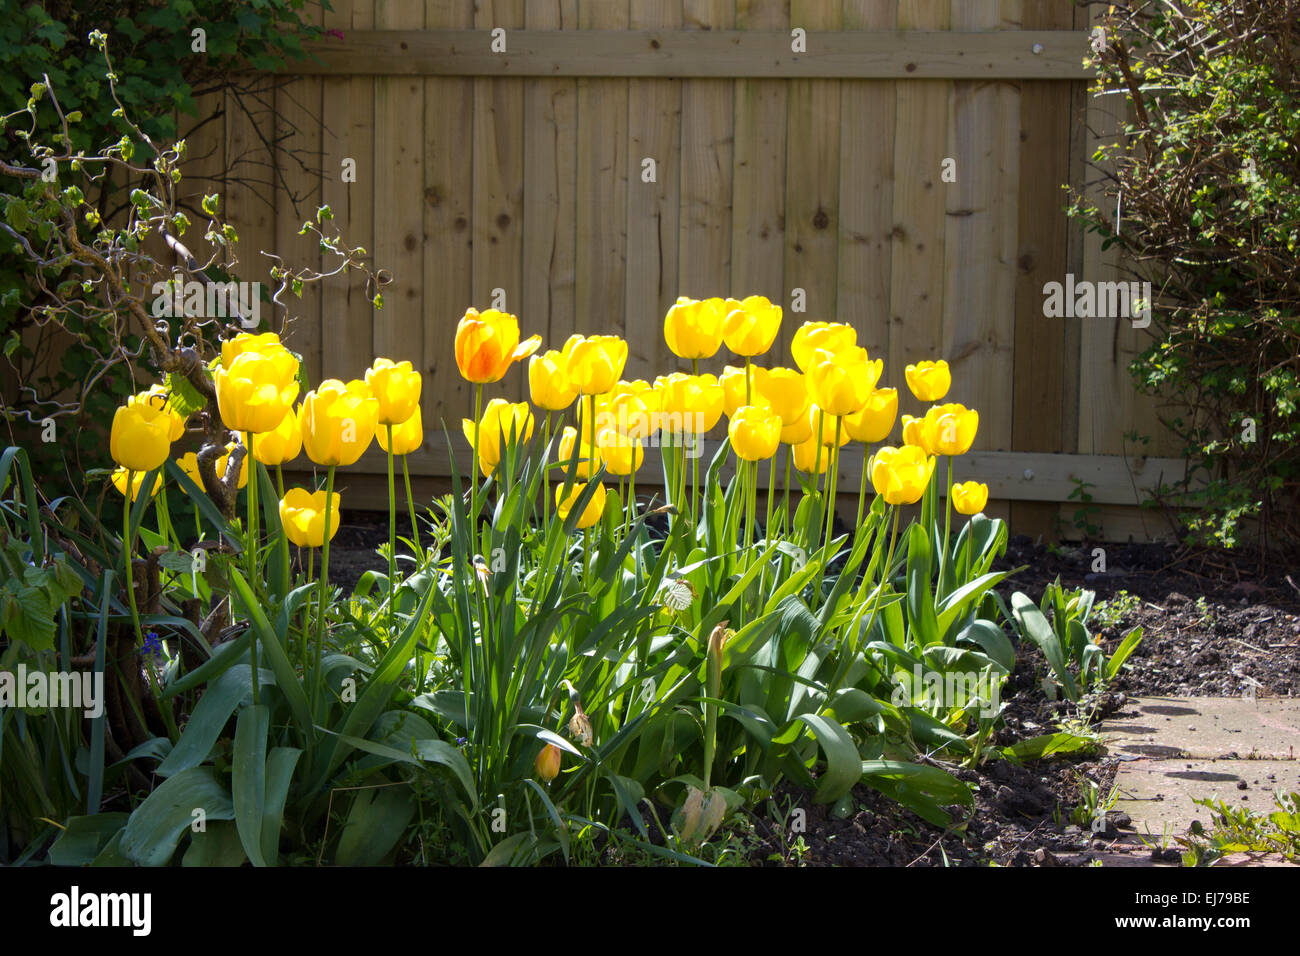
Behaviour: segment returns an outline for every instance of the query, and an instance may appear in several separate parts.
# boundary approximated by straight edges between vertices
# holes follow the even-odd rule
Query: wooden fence
[[[1131,508],[1143,489],[1182,472],[1150,402],[1136,395],[1125,367],[1147,340],[1128,320],[1045,318],[1044,283],[1118,278],[1114,258],[1065,216],[1065,185],[1100,181],[1085,161],[1119,126],[1108,99],[1087,97],[1088,11],[1059,0],[339,0],[321,23],[333,33],[255,110],[233,97],[210,104],[190,143],[195,190],[227,177],[258,179],[262,186],[226,189],[226,209],[241,233],[241,278],[265,278],[264,248],[312,265],[320,254],[297,230],[319,203],[329,203],[345,236],[395,277],[376,312],[360,283],[337,277],[293,304],[291,334],[313,378],[358,376],[376,354],[412,360],[425,374],[426,449],[410,459],[418,475],[447,475],[449,457],[437,422],[445,418],[464,466],[457,420],[468,412],[472,394],[456,373],[452,345],[455,324],[468,306],[487,307],[496,295],[552,348],[574,332],[620,332],[630,343],[627,377],[647,377],[679,367],[662,340],[662,316],[675,297],[759,293],[783,304],[787,317],[769,363],[789,364],[789,336],[804,319],[850,321],[871,353],[885,358],[886,383],[901,386],[906,363],[942,355],[954,368],[952,399],[979,408],[982,428],[962,475],[991,482],[995,511],[1026,533],[1046,533],[1080,506],[1065,501],[1083,480],[1110,536],[1152,536],[1162,523]],[[490,394],[526,397],[526,375],[517,370]],[[841,487],[856,488],[860,457],[848,457]],[[362,470],[383,471],[378,455],[363,459]],[[903,411],[918,415],[922,406],[905,394]],[[1156,436],[1136,449],[1129,432]]]

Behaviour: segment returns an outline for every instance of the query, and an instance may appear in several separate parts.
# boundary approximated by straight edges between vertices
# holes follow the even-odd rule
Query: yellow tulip
[[[587,436],[583,438],[579,444],[577,454],[576,477],[583,479],[590,479],[599,468],[602,462],[599,435],[597,437],[598,446],[594,454]],[[573,426],[566,426],[562,432],[558,448],[558,460],[566,472],[575,453],[575,443],[578,439],[578,432]],[[589,434],[584,425],[584,436]]]
[[[145,403],[164,412],[168,416],[170,424],[169,439],[173,443],[183,436],[185,430],[186,418],[177,412],[171,402],[166,388],[161,385],[155,385],[144,392],[138,393],[128,398],[128,404]]]
[[[678,434],[702,434],[716,426],[724,411],[725,396],[723,387],[713,375],[705,374],[697,376],[680,373],[673,373],[655,380],[662,400],[660,425],[663,429]]]
[[[455,358],[462,377],[471,383],[484,384],[501,380],[514,362],[521,361],[534,353],[541,346],[541,337],[536,335],[521,343],[518,321],[514,315],[490,309],[480,314],[476,309],[470,308],[459,322],[455,338]]]
[[[198,466],[196,452],[187,452],[177,460],[178,465],[191,480],[201,489],[205,488]],[[226,445],[226,453],[218,458],[214,465],[216,475],[219,480],[223,479],[228,463],[230,454],[237,445],[233,442]],[[243,488],[247,485],[248,463],[248,458],[246,454],[241,460],[241,465],[237,488]]]
[[[303,488],[290,488],[279,503],[280,519],[288,540],[299,547],[321,547],[325,541],[326,523],[326,492],[322,490],[310,492]],[[341,495],[335,491],[330,499],[330,516],[329,539],[333,539],[338,529]]]
[[[955,511],[965,515],[973,515],[982,511],[987,504],[989,492],[987,484],[971,481],[952,485],[952,498]]]
[[[926,446],[931,453],[950,456],[964,454],[970,449],[978,429],[978,412],[956,403],[930,407],[924,418],[922,428],[926,437]]]
[[[245,351],[231,361],[229,369],[217,367],[214,372],[214,381],[220,415],[225,425],[233,431],[260,433],[270,431],[277,427],[291,408],[299,390],[297,376],[299,363],[286,349],[268,353]]]
[[[528,374],[531,402],[545,411],[563,411],[572,405],[577,397],[577,389],[568,381],[565,356],[558,350],[552,349],[541,355],[534,355],[530,358]]]
[[[948,364],[944,359],[939,361],[924,361],[906,366],[905,376],[908,387],[919,400],[927,402],[934,402],[944,397],[951,386],[951,376]]]
[[[786,427],[805,420],[810,399],[803,374],[791,369],[780,367],[771,369],[755,369],[754,386],[760,398],[768,404]]]
[[[766,297],[751,295],[734,305],[723,321],[723,338],[729,349],[736,354],[748,357],[763,354],[769,350],[778,332],[782,316],[782,308],[770,302]]]
[[[935,450],[930,446],[930,437],[925,428],[924,419],[920,419],[905,414],[902,418],[904,445],[919,447],[928,454],[935,454]]]
[[[422,418],[421,409],[417,406],[411,416],[401,423],[392,427],[393,445],[392,452],[396,455],[405,455],[419,450],[423,443]],[[387,429],[381,425],[376,431],[376,437],[380,446],[385,452],[389,451]]]
[[[606,500],[606,493],[603,484],[598,483],[586,507],[580,515],[577,524],[577,529],[586,529],[596,524],[603,513]],[[555,494],[558,514],[561,520],[566,520],[586,487],[586,483],[575,483],[567,497],[563,495],[563,485],[556,486]]]
[[[851,439],[866,443],[874,443],[884,440],[892,430],[898,412],[898,393],[896,388],[874,389],[867,403],[859,412],[845,417],[844,425]]]
[[[671,351],[682,359],[695,360],[711,358],[721,348],[723,323],[726,315],[723,299],[713,298],[700,301],[680,296],[676,303],[668,309],[664,323],[664,337]]]
[[[573,335],[565,344],[562,351],[566,361],[566,374],[570,383],[582,396],[599,395],[611,390],[622,375],[628,355],[628,344],[622,337],[610,335],[585,336]]]
[[[883,368],[882,360],[870,361],[865,349],[853,346],[836,353],[819,350],[814,353],[805,374],[811,400],[826,410],[828,415],[847,416],[862,410],[868,402]]]
[[[781,419],[765,406],[742,405],[731,418],[728,430],[732,448],[740,459],[747,461],[756,461],[771,458],[779,446],[782,428]]]
[[[620,477],[627,476],[640,469],[644,459],[644,451],[641,442],[634,438],[629,438],[612,428],[606,428],[597,434],[598,463],[603,462],[609,474]],[[582,474],[581,464],[577,476],[586,478],[591,476]]]
[[[814,352],[819,350],[837,354],[843,350],[855,347],[857,342],[856,329],[846,323],[805,322],[795,333],[791,343],[791,350],[797,366],[801,371],[806,372],[811,364]]]
[[[276,428],[269,432],[258,434],[253,443],[253,457],[259,462],[268,467],[285,464],[298,456],[302,448],[302,436],[298,408],[291,408]]]
[[[562,751],[558,746],[552,743],[548,743],[540,751],[535,761],[535,768],[538,776],[548,783],[555,779],[561,770]]]
[[[287,351],[276,332],[256,333],[243,332],[230,339],[223,342],[221,348],[220,366],[229,372],[233,362],[239,355],[249,352],[270,356]]]
[[[353,380],[346,384],[336,379],[327,379],[305,397],[300,412],[300,423],[304,450],[312,461],[320,465],[347,466],[356,462],[372,441],[377,424],[378,404],[363,381]]]
[[[834,417],[827,413],[823,413],[819,406],[814,403],[809,405],[807,417],[809,441],[818,433],[818,420],[820,416],[820,439],[822,444],[827,447],[835,445],[842,448],[850,439],[848,433],[842,426],[839,430],[838,443],[836,437],[836,422]]]
[[[783,425],[781,433],[781,441],[786,444],[794,446],[811,440],[813,433],[813,426],[807,413],[789,425]]]
[[[905,446],[901,448],[887,446],[879,449],[869,462],[871,482],[876,491],[890,505],[912,504],[920,500],[927,488],[935,466],[935,458],[926,454],[923,449],[915,446]]]
[[[479,469],[485,477],[490,476],[499,465],[505,449],[511,442],[521,443],[531,440],[534,427],[534,418],[527,402],[511,403],[499,398],[493,398],[488,404],[478,425],[469,419],[462,419],[462,431],[471,448],[475,447],[475,432],[478,434]]]
[[[144,472],[160,467],[170,454],[172,421],[171,415],[162,408],[149,402],[139,401],[118,407],[114,415],[110,435],[110,453],[116,463],[129,471]]]
[[[807,440],[791,446],[794,464],[797,469],[805,474],[812,475],[815,470],[817,475],[825,474],[829,467],[831,456],[829,449],[820,446],[820,456],[818,443],[811,437]]]
[[[410,418],[419,407],[422,382],[421,374],[413,369],[409,360],[395,363],[385,358],[378,358],[365,373],[365,382],[378,404],[378,414],[377,421],[380,426],[401,424]]]
[[[597,416],[597,430],[612,429],[622,436],[638,440],[648,437],[652,430],[650,410],[643,397],[654,398],[645,390],[636,391],[630,383],[618,382],[610,392],[596,398]],[[584,422],[584,430],[588,427]]]
[[[729,420],[741,406],[761,400],[755,388],[760,370],[756,368],[752,369],[753,376],[750,382],[750,394],[747,399],[745,369],[727,365],[719,379],[724,395],[724,413]]]
[[[127,469],[119,467],[111,474],[111,481],[113,485],[120,494],[126,494]],[[133,503],[138,496],[146,472],[138,471],[132,473],[131,491],[130,498]],[[151,497],[155,496],[162,486],[162,474],[158,473],[155,478],[150,494]]]

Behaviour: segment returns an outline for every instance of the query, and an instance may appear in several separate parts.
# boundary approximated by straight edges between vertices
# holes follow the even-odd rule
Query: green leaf
[[[112,837],[120,831],[126,823],[129,815],[121,812],[115,812],[68,818],[58,838],[50,847],[48,855],[50,863],[56,866],[85,866],[92,862],[104,848]]]
[[[403,834],[415,811],[411,791],[404,782],[386,787],[368,787],[357,790],[336,854],[336,864],[343,866],[372,866],[380,864]]]
[[[826,758],[827,763],[826,770],[819,779],[814,801],[820,803],[832,803],[851,790],[861,777],[861,761],[855,744],[843,726],[830,718],[815,714],[802,714],[794,719],[802,722],[813,732]]]
[[[234,809],[230,795],[211,767],[191,767],[166,780],[146,798],[132,814],[122,834],[118,848],[123,856],[142,866],[162,866],[170,860],[183,834],[201,818],[208,824],[220,820],[234,820]]]
[[[266,866],[262,850],[266,787],[266,754],[270,710],[265,704],[245,706],[241,711],[237,722],[232,759],[232,793],[237,830],[245,852],[254,866]]]
[[[906,807],[936,826],[947,827],[953,822],[945,807],[954,805],[969,806],[973,805],[973,797],[968,786],[938,767],[891,760],[864,761],[861,766],[863,783]]]

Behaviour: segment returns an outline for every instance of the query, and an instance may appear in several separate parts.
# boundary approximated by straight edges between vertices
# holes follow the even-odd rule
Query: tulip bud
[[[559,774],[561,766],[562,752],[558,746],[549,742],[539,753],[535,762],[535,768],[538,776],[549,783]]]

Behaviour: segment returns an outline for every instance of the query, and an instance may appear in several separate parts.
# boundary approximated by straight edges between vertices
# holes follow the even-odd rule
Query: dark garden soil
[[[1016,670],[1004,689],[1006,725],[994,743],[1000,747],[1053,731],[1069,718],[1098,722],[1135,696],[1239,696],[1253,686],[1258,697],[1300,695],[1300,573],[1293,562],[1263,562],[1255,555],[1186,551],[1162,544],[1116,544],[1054,549],[1016,536],[997,569],[1024,568],[997,589],[1007,601],[1019,589],[1038,602],[1045,586],[1059,577],[1065,588],[1086,587],[1109,605],[1091,623],[1094,636],[1109,654],[1130,629],[1141,625],[1145,636],[1111,691],[1087,701],[1079,711],[1062,701],[1048,701],[1039,685],[1048,668],[1038,651],[1022,644]],[[888,798],[860,784],[853,792],[851,807],[813,804],[810,793],[783,783],[771,801],[751,812],[737,848],[753,865],[798,866],[1030,866],[1085,865],[1105,853],[1177,862],[1177,851],[1146,847],[1134,839],[1125,814],[1109,814],[1103,833],[1071,821],[1090,783],[1108,795],[1117,765],[1111,757],[1075,755],[1019,766],[1007,760],[989,760],[976,770],[948,768],[973,787],[975,808],[953,808],[954,824],[946,830],[930,824]],[[387,537],[387,515],[346,511],[331,553],[331,580],[350,585],[367,569],[384,567],[373,549]],[[1094,547],[1105,548],[1106,573],[1094,573]],[[803,809],[802,831],[793,824],[795,808]]]

